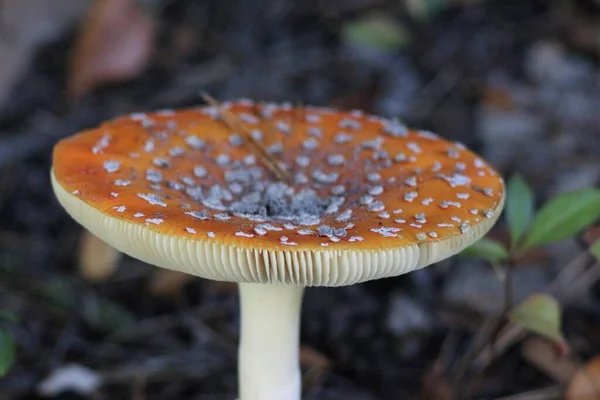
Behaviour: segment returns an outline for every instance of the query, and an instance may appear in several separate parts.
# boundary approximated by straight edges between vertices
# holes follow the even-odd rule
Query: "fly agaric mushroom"
[[[239,351],[239,396],[241,400],[294,400],[299,398],[301,382],[298,364],[299,321],[302,295],[306,286],[340,286],[403,274],[449,257],[483,236],[496,221],[504,202],[504,180],[480,158],[460,144],[442,139],[430,132],[410,130],[400,123],[355,111],[342,111],[324,108],[252,103],[246,100],[215,106],[125,116],[59,142],[54,151],[52,181],[57,198],[72,217],[100,238],[125,253],[154,265],[214,280],[240,282],[241,328]],[[242,131],[246,131],[291,179],[280,178],[253,153]],[[225,113],[239,120],[238,130],[225,123]]]

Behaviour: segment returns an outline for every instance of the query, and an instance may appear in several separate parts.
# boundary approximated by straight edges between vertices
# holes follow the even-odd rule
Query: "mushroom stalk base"
[[[302,298],[305,287],[299,286],[271,284],[240,283],[241,329],[238,357],[239,400],[299,400],[301,396],[301,375],[299,367],[299,329]]]

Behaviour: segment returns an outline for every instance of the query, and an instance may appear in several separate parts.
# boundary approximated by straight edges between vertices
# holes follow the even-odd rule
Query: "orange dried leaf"
[[[423,375],[422,379],[421,390],[418,398],[425,400],[454,400],[456,397],[452,386],[447,377],[440,363],[434,363]]]
[[[96,0],[89,12],[75,47],[68,79],[68,91],[71,98],[76,99],[105,84],[127,81],[139,75],[146,67],[153,49],[155,25],[150,15],[133,0]]]
[[[80,273],[87,280],[95,282],[101,282],[111,277],[117,268],[121,256],[120,252],[89,232],[84,231],[80,241],[78,258]]]
[[[600,357],[597,356],[591,360],[582,367],[578,369],[571,380],[566,393],[566,400],[600,400]]]
[[[233,294],[238,292],[238,287],[237,283],[233,282],[206,281],[204,284],[207,291],[212,295],[226,295]]]
[[[599,241],[600,241],[600,224],[597,224],[599,225],[592,226],[588,228],[585,232],[583,236],[583,238],[587,244],[591,246]]]
[[[482,88],[483,99],[483,103],[487,106],[494,109],[508,111],[515,109],[515,102],[513,98],[510,93],[506,90],[502,88],[490,86]]]
[[[525,341],[522,348],[522,352],[524,357],[528,362],[559,382],[566,382],[572,377],[578,366],[574,361],[562,355],[555,345],[542,339],[533,337]]]
[[[310,368],[316,368],[324,370],[329,370],[332,366],[332,361],[324,355],[313,348],[302,344],[299,355],[300,357],[300,364],[305,367]]]
[[[167,270],[157,270],[152,276],[148,284],[148,291],[152,294],[157,296],[172,297],[179,296],[182,292],[183,288],[188,282],[194,278],[194,276],[177,271]]]

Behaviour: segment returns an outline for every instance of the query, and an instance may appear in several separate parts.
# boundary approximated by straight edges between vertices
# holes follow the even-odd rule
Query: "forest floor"
[[[105,21],[103,35],[88,28],[90,11],[73,6],[73,0],[59,0],[58,10],[11,10],[9,1],[1,2],[0,37],[0,79],[0,308],[18,315],[18,321],[9,325],[17,344],[17,363],[0,382],[0,399],[31,399],[51,396],[57,373],[72,382],[92,379],[82,392],[55,396],[61,399],[168,399],[229,400],[235,399],[238,310],[236,286],[166,275],[141,262],[124,256],[114,274],[98,282],[78,272],[78,244],[83,231],[54,200],[48,177],[52,145],[61,138],[115,116],[136,111],[199,105],[201,89],[220,99],[245,98],[355,108],[403,120],[469,146],[494,164],[505,177],[519,172],[534,188],[538,204],[557,193],[600,185],[600,5],[596,0],[442,1],[440,9],[418,8],[413,1],[346,0],[295,2],[291,0],[221,1],[145,0],[143,12],[134,7],[111,19],[109,10],[95,10]],[[302,319],[302,352],[305,398],[318,400],[419,399],[561,399],[574,369],[600,353],[600,286],[595,278],[573,286],[563,272],[576,277],[591,261],[585,254],[582,240],[569,240],[527,255],[516,265],[513,276],[515,301],[539,291],[559,290],[564,308],[563,330],[573,352],[569,358],[559,358],[545,342],[531,336],[496,345],[493,356],[483,350],[490,340],[489,330],[502,311],[504,290],[492,268],[480,260],[457,257],[408,275],[342,288],[307,288]],[[133,42],[119,44],[124,65],[106,66],[117,41],[105,32],[117,32]],[[503,241],[508,236],[502,220],[491,234]],[[372,33],[383,28],[387,39]],[[33,0],[13,2],[32,7]]]

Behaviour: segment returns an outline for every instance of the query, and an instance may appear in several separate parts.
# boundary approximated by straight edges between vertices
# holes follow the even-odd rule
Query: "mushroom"
[[[445,140],[430,132],[410,130],[398,122],[358,112],[325,108],[255,103],[243,100],[221,105],[125,116],[63,140],[55,147],[51,177],[55,194],[70,215],[94,234],[121,251],[151,264],[213,280],[239,282],[241,311],[241,330],[239,348],[239,400],[294,400],[300,398],[301,378],[298,363],[299,324],[302,298],[306,286],[342,286],[407,273],[449,257],[483,236],[494,224],[503,208],[505,188],[502,178],[486,162],[460,144]],[[243,134],[223,122],[224,112],[237,117],[242,126],[263,149],[278,149],[270,155],[292,180],[282,180],[253,153]]]

